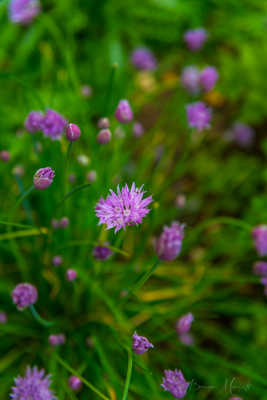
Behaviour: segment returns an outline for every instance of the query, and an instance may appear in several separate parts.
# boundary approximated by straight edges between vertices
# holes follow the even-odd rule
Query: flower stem
[[[53,325],[55,323],[47,321],[42,318],[38,313],[35,308],[34,305],[30,305],[29,307],[33,316],[36,320],[38,322],[42,325],[46,327],[49,327]]]
[[[104,116],[107,116],[109,112],[109,107],[112,94],[114,81],[115,74],[116,68],[117,70],[118,64],[116,63],[114,63],[111,68],[111,70],[108,83],[107,88],[106,96],[103,110],[104,114]]]
[[[72,374],[76,376],[90,389],[100,397],[105,400],[110,400],[108,397],[103,394],[95,387],[78,373],[78,372],[69,366],[60,356],[56,355],[55,357],[58,362],[67,370]]]
[[[127,373],[125,383],[122,400],[127,400],[130,383],[131,379],[132,371],[132,363],[133,365],[132,358],[132,353],[131,349],[128,349],[128,362]]]
[[[15,204],[14,209],[13,207],[13,211],[12,215],[18,207],[23,201],[34,189],[35,188],[33,184],[30,188],[23,193],[22,194],[19,198]]]
[[[71,191],[72,192],[67,193],[63,198],[56,206],[56,208],[60,206],[63,202],[77,192],[82,190],[87,187],[91,185],[91,183],[87,184],[86,184],[79,186]]]

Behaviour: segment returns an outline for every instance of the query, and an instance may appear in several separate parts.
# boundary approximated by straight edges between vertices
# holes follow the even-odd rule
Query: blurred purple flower
[[[99,219],[99,225],[103,224],[107,225],[107,229],[115,228],[115,233],[122,228],[125,229],[126,226],[137,225],[141,223],[143,218],[151,211],[147,207],[152,201],[152,196],[143,199],[144,192],[142,190],[143,184],[139,189],[135,187],[135,183],[133,183],[130,190],[126,184],[121,190],[118,184],[116,195],[110,188],[110,193],[105,200],[101,197],[95,208],[96,214]]]
[[[0,159],[5,162],[9,162],[11,158],[10,153],[8,151],[4,150],[3,149],[0,153]]]
[[[38,295],[37,289],[32,285],[28,283],[19,283],[13,290],[11,295],[14,303],[20,311],[21,310],[34,304],[37,301]]]
[[[259,225],[252,230],[252,237],[254,241],[254,244],[258,253],[260,256],[264,256],[267,255],[267,225]]]
[[[61,265],[62,263],[62,257],[60,255],[56,255],[58,256],[54,256],[52,259],[52,262],[55,267],[56,265],[56,267]]]
[[[30,133],[34,133],[41,130],[42,128],[42,122],[44,117],[42,112],[38,111],[31,111],[28,115],[25,121],[24,125],[26,130]]]
[[[69,225],[69,218],[67,217],[62,217],[60,221],[59,222],[59,226],[63,229],[67,228]]]
[[[232,130],[233,138],[241,147],[246,148],[250,146],[253,142],[255,134],[255,132],[249,125],[239,122],[237,122],[233,125]]]
[[[20,377],[20,376],[15,379],[15,385],[12,389],[10,396],[13,400],[55,400],[57,399],[54,395],[50,388],[51,381],[50,380],[50,375],[45,376],[44,370],[39,371],[37,367],[33,367],[32,370],[28,365],[25,377]]]
[[[85,84],[81,86],[81,95],[85,98],[87,98],[91,96],[92,94],[92,90],[91,86]]]
[[[118,121],[122,123],[129,123],[133,118],[133,113],[130,105],[128,101],[129,100],[120,100],[120,101],[115,111],[115,116]]]
[[[230,400],[244,400],[240,397],[232,397],[230,398],[228,399]]]
[[[100,246],[95,246],[93,250],[93,257],[98,260],[105,260],[109,258],[113,253],[108,247]],[[109,245],[109,242],[105,242],[104,244]]]
[[[194,317],[192,313],[188,313],[181,317],[180,317],[178,321],[177,320],[176,329],[178,334],[182,334],[186,333],[190,330],[193,320],[194,322]]]
[[[132,65],[141,70],[155,70],[157,67],[157,61],[153,53],[148,49],[144,47],[141,47],[134,50],[131,55],[131,61]]]
[[[188,30],[184,35],[184,39],[188,47],[191,51],[197,51],[201,49],[207,38],[207,34],[205,29],[203,28],[199,28],[192,30]]]
[[[1,311],[0,314],[0,322],[1,324],[5,324],[7,321],[7,316],[5,312],[3,311]]]
[[[141,137],[144,133],[144,129],[143,125],[139,122],[135,122],[133,125],[133,135],[137,138]]]
[[[9,4],[9,17],[12,22],[17,23],[23,25],[27,25],[31,23],[40,12],[41,11],[40,2],[39,0],[11,0]]]
[[[154,347],[153,344],[150,343],[146,337],[137,335],[137,332],[134,332],[133,336],[132,349],[136,354],[142,354],[148,351],[149,349]]]
[[[108,129],[101,129],[98,134],[97,136],[97,140],[99,144],[103,145],[108,143],[109,141],[110,143],[111,137],[111,131]]]
[[[163,382],[161,385],[165,390],[170,392],[174,397],[179,399],[184,397],[185,396],[190,383],[185,381],[184,377],[181,370],[179,370],[179,372],[176,368],[174,371],[170,370],[166,370],[164,371],[165,375],[165,377],[163,377]]]
[[[179,339],[181,343],[187,346],[192,346],[194,344],[194,340],[192,335],[189,333],[183,333],[179,335]]]
[[[159,258],[164,261],[171,261],[175,259],[179,254],[181,250],[182,242],[184,235],[184,225],[180,224],[174,221],[169,227],[164,225],[163,231],[160,236],[157,240],[155,246],[155,250]]]
[[[255,275],[266,276],[267,276],[267,262],[261,261],[257,261],[259,262],[254,263],[253,267],[253,271]]]
[[[88,182],[94,182],[97,178],[97,172],[94,170],[92,170],[88,172],[87,177]]]
[[[43,190],[47,188],[52,184],[55,173],[50,167],[46,167],[38,170],[36,172],[34,176],[33,181],[35,188],[39,190]]]
[[[101,117],[103,118],[99,119],[98,123],[98,127],[101,129],[105,129],[109,128],[110,124],[109,118],[105,117]]]
[[[213,89],[218,79],[218,73],[215,67],[210,66],[206,66],[201,72],[199,76],[199,82],[203,89],[207,92]]]
[[[198,68],[193,66],[187,66],[189,67],[185,67],[182,71],[181,78],[181,84],[185,90],[186,89],[190,94],[197,94],[199,91],[199,78],[200,72]]]
[[[53,140],[59,139],[64,132],[67,122],[64,117],[55,111],[51,109],[48,109],[45,114],[41,125],[41,128],[43,132],[44,136],[48,136]]]
[[[186,107],[187,115],[188,122],[190,127],[195,128],[199,131],[210,128],[210,122],[212,114],[211,109],[206,106],[205,103],[198,101],[200,102],[195,102],[187,105]]]
[[[81,389],[83,383],[82,382],[80,378],[76,376],[74,376],[74,375],[70,377],[68,382],[69,384],[69,386],[72,390],[77,391]]]
[[[77,274],[76,270],[72,269],[68,269],[66,272],[66,279],[71,282],[75,280],[77,278]]]
[[[55,219],[52,219],[51,221],[51,225],[53,229],[58,229],[60,225],[59,221]]]
[[[51,334],[48,339],[50,345],[55,346],[59,346],[64,344],[66,340],[65,334],[61,333],[59,334]]]
[[[81,136],[81,132],[80,128],[76,124],[70,123],[66,126],[66,138],[70,141],[76,141]]]

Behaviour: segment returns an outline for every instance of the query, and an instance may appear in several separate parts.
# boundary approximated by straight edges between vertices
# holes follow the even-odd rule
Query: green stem
[[[72,192],[67,193],[63,198],[56,206],[56,208],[62,205],[64,201],[70,197],[77,192],[82,190],[87,187],[91,185],[91,183],[87,184],[86,184],[79,186],[71,191]]]
[[[103,110],[104,112],[104,116],[108,116],[109,110],[110,101],[113,90],[113,86],[114,82],[115,72],[118,66],[118,64],[116,63],[114,63],[111,68],[112,68],[110,74],[108,83],[107,88],[106,96]]]
[[[15,204],[12,215],[13,215],[13,214],[18,207],[23,201],[34,189],[35,188],[33,184],[30,188],[23,193],[22,194]]]
[[[56,355],[56,357],[55,357],[60,364],[67,370],[72,374],[76,376],[90,389],[100,397],[105,400],[110,400],[108,397],[103,394],[95,387],[78,373],[78,372],[71,367],[63,360],[62,360],[60,356]]]
[[[29,307],[31,312],[33,316],[36,320],[38,322],[42,325],[46,327],[49,327],[53,325],[54,324],[53,322],[49,322],[45,320],[39,315],[34,306],[35,305],[30,305]]]
[[[132,352],[129,348],[128,351],[128,363],[127,372],[124,389],[123,393],[122,400],[127,400],[130,383],[131,379],[132,371],[132,363],[133,365],[132,358]]]

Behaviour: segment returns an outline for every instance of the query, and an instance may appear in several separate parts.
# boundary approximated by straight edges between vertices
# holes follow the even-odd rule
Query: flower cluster
[[[44,115],[39,111],[33,111],[29,113],[25,121],[24,125],[26,130],[31,133],[34,133],[38,131],[42,131],[44,136],[49,137],[53,140],[59,139],[62,135],[67,127],[67,123],[66,119],[57,112],[49,108]],[[72,124],[70,125],[76,127],[71,130],[69,127],[68,136],[73,138],[75,135],[76,140],[80,135],[79,129],[76,125]]]
[[[21,283],[16,286],[12,292],[12,300],[19,310],[21,310],[32,305],[37,301],[38,295],[37,289],[32,285],[28,283]]]
[[[170,370],[165,370],[165,376],[163,379],[163,383],[160,385],[166,390],[164,391],[169,391],[175,398],[179,399],[184,397],[190,384],[190,383],[186,381],[181,370],[179,370],[179,372],[176,368],[174,371]]]
[[[135,332],[133,336],[132,350],[137,354],[142,354],[148,351],[149,349],[154,347],[152,343],[150,343],[146,337],[142,336],[140,336]]]
[[[206,106],[205,103],[198,101],[200,102],[195,102],[186,106],[187,116],[189,126],[198,130],[199,131],[210,128],[210,123],[212,115],[212,113],[211,109]]]
[[[40,4],[40,0],[11,0],[9,4],[9,17],[12,22],[22,25],[27,25],[31,23],[39,14],[41,10]]]
[[[148,49],[144,47],[142,47],[134,50],[131,56],[131,59],[132,65],[141,70],[155,70],[157,66],[157,61],[153,53]]]
[[[199,28],[192,30],[188,30],[184,35],[184,40],[188,48],[192,51],[197,51],[201,49],[207,38],[207,34],[205,29],[203,28]]]
[[[213,89],[218,79],[218,73],[216,68],[212,66],[207,66],[201,71],[196,67],[192,66],[188,66],[183,69],[181,77],[181,83],[184,88],[191,94],[198,94],[201,89],[206,92],[207,92]]]

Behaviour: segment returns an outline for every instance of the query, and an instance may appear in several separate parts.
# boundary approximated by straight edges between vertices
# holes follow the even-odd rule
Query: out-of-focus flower
[[[51,346],[59,346],[64,344],[66,340],[65,334],[61,333],[59,334],[51,334],[48,339],[49,342]]]
[[[237,122],[233,125],[232,130],[233,138],[241,147],[246,148],[250,146],[253,142],[255,134],[255,132],[249,125],[239,122]]]
[[[76,141],[81,135],[81,131],[79,127],[75,124],[71,123],[69,123],[66,128],[66,138],[70,141]]]
[[[81,95],[85,98],[87,98],[91,96],[92,94],[92,90],[91,86],[87,85],[82,85],[81,88]]]
[[[111,133],[109,129],[101,129],[98,134],[97,136],[97,140],[99,144],[103,145],[104,144],[108,144],[106,143],[110,142],[111,138]]]
[[[77,274],[76,270],[72,269],[68,269],[66,272],[66,279],[71,282],[72,281],[73,281],[77,278]]]
[[[178,208],[183,208],[185,206],[186,202],[186,196],[182,194],[180,195],[178,195],[175,200],[175,203]]]
[[[4,150],[3,149],[0,153],[0,159],[5,162],[9,162],[11,158],[10,153],[8,151]]]
[[[93,250],[93,257],[98,260],[105,260],[109,258],[113,253],[108,247],[102,246],[95,246]],[[108,245],[109,245],[109,242],[106,242],[103,244]]]
[[[190,94],[197,94],[199,91],[199,80],[200,72],[198,68],[193,66],[188,66],[183,69],[181,76],[181,84],[185,90],[186,89]]]
[[[158,256],[161,260],[167,261],[171,261],[175,259],[179,254],[181,250],[182,242],[184,235],[184,225],[174,222],[169,227],[164,225],[163,231],[159,237],[156,242],[155,249]]]
[[[267,255],[267,225],[259,225],[252,230],[252,237],[254,241],[254,244],[258,253],[260,256],[264,256]]]
[[[28,366],[24,377],[20,377],[15,378],[15,385],[12,389],[10,396],[13,400],[56,400],[54,393],[50,388],[51,382],[50,375],[45,376],[45,372],[43,369],[39,371],[37,367],[33,367],[32,369]]]
[[[229,400],[242,400],[242,398],[240,397],[233,397],[229,398]]]
[[[62,135],[64,133],[67,122],[63,116],[62,116],[57,112],[51,109],[48,109],[45,114],[41,124],[41,128],[43,132],[44,136],[48,136],[53,140],[59,139]]]
[[[205,29],[203,28],[199,28],[192,30],[188,30],[184,35],[184,40],[188,47],[191,51],[197,51],[201,49],[207,38],[207,34]]]
[[[125,229],[126,226],[137,225],[141,223],[143,218],[151,211],[147,207],[152,201],[152,196],[143,199],[144,192],[142,190],[143,186],[136,188],[134,183],[133,183],[130,190],[126,184],[121,190],[118,184],[117,194],[110,190],[110,193],[105,200],[101,197],[95,208],[96,214],[99,219],[99,224],[105,224],[108,229],[115,228],[115,233],[122,228]]]
[[[166,370],[164,371],[165,375],[165,377],[163,377],[163,383],[160,385],[166,390],[164,391],[169,391],[174,397],[179,399],[185,397],[188,388],[190,383],[186,381],[183,375],[181,370],[179,370],[179,372],[176,368],[174,371],[170,370]]]
[[[33,111],[29,113],[25,121],[24,126],[26,130],[30,133],[34,133],[41,130],[42,128],[42,122],[44,117],[42,112],[38,111]]]
[[[39,0],[11,0],[9,4],[9,17],[12,22],[23,25],[27,25],[31,23],[41,11],[40,2]]]
[[[146,92],[151,93],[155,91],[157,87],[157,83],[153,74],[149,71],[139,71],[136,77],[136,85],[141,89]]]
[[[76,181],[76,177],[75,173],[71,173],[70,175],[69,173],[68,179],[70,183],[74,183]]]
[[[77,160],[81,165],[86,166],[89,164],[90,160],[88,156],[84,154],[81,154],[77,156]]]
[[[52,262],[55,267],[56,265],[56,267],[61,265],[62,263],[62,257],[60,255],[56,255],[58,256],[54,256],[52,259]]]
[[[63,229],[67,228],[69,225],[69,218],[67,217],[62,217],[60,221],[59,222],[60,227]]]
[[[132,121],[133,117],[133,113],[130,105],[128,101],[129,100],[120,100],[120,101],[115,111],[115,116],[117,120],[121,123],[128,123]]]
[[[211,66],[206,66],[201,72],[199,76],[199,82],[202,88],[207,92],[213,89],[218,79],[218,75],[219,76],[216,68]]]
[[[39,190],[43,190],[47,188],[52,184],[55,173],[50,167],[46,167],[38,170],[36,172],[34,176],[33,181],[35,188]]]
[[[60,225],[59,226],[59,221],[55,219],[52,219],[51,221],[51,225],[53,229],[58,229]]]
[[[38,296],[38,293],[36,287],[28,283],[19,283],[13,290],[11,295],[14,303],[20,311],[21,310],[34,304],[37,300]]]
[[[12,171],[14,175],[19,176],[17,177],[22,177],[24,174],[25,170],[23,166],[21,165],[16,165],[13,169]]]
[[[186,107],[188,123],[190,127],[195,128],[199,131],[210,128],[210,123],[212,115],[211,109],[206,106],[205,103],[201,102],[193,102],[195,103],[188,104]]]
[[[194,344],[194,340],[192,335],[189,333],[183,333],[179,335],[179,339],[181,343],[187,346],[192,346]]]
[[[106,117],[102,117],[104,118],[99,119],[98,123],[98,127],[101,129],[105,129],[109,128],[110,124],[110,122],[108,118]]]
[[[253,268],[254,274],[257,275],[263,276],[267,276],[267,262],[261,261],[257,261],[259,262],[254,263]]]
[[[0,322],[1,324],[5,324],[7,321],[7,316],[5,312],[1,311],[0,314]]]
[[[188,313],[181,317],[180,317],[178,321],[177,320],[176,329],[178,334],[182,334],[186,333],[190,330],[193,320],[194,322],[194,317],[192,313]]]
[[[141,70],[155,70],[157,67],[157,61],[152,51],[144,47],[142,47],[134,50],[131,55],[131,61],[132,65]]]
[[[136,354],[142,354],[148,351],[149,349],[154,347],[152,343],[150,343],[146,337],[137,335],[137,332],[134,332],[133,336],[132,349]]]
[[[69,386],[72,390],[76,391],[80,390],[83,384],[80,378],[76,376],[71,376],[69,379],[68,384],[69,382]]]
[[[97,178],[97,172],[94,170],[92,170],[88,172],[87,177],[88,182],[94,182]]]
[[[139,122],[135,122],[133,125],[133,135],[137,138],[141,137],[144,133],[144,129],[143,125]]]

